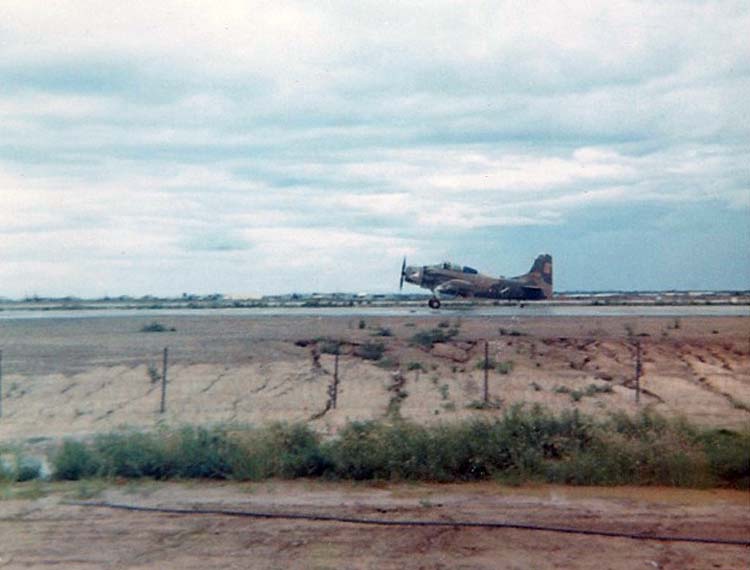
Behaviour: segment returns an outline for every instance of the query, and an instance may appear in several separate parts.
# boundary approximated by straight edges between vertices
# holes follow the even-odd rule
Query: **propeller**
[[[406,261],[406,257],[404,256],[401,269],[399,290],[401,291],[403,288],[404,281],[405,275]]]

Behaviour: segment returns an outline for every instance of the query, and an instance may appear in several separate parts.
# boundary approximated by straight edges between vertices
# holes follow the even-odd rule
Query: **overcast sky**
[[[554,255],[556,290],[750,288],[750,5],[747,1],[621,2],[338,1],[320,2],[55,1],[0,0],[0,296],[289,292],[397,290],[401,256],[418,265],[449,259],[494,274],[523,274],[539,252]]]

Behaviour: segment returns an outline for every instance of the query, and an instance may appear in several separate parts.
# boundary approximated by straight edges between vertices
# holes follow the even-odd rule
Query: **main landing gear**
[[[433,309],[439,309],[441,305],[441,304],[440,300],[434,297],[433,296],[428,302],[429,307]]]

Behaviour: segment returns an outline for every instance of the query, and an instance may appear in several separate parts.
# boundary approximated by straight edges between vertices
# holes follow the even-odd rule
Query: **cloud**
[[[22,295],[35,282],[63,293],[142,292],[201,290],[393,289],[392,266],[405,253],[428,261],[444,256],[465,256],[479,266],[524,264],[540,250],[562,249],[571,231],[580,252],[566,254],[568,266],[581,267],[589,249],[600,248],[600,220],[622,220],[633,226],[629,234],[612,234],[613,243],[649,232],[652,240],[690,249],[695,243],[677,242],[647,212],[657,212],[666,221],[689,211],[704,240],[724,239],[735,256],[745,259],[744,242],[726,238],[745,231],[750,204],[750,123],[750,47],[746,41],[750,10],[740,2],[477,3],[431,2],[203,2],[117,3],[69,0],[38,9],[26,2],[2,2],[0,17],[0,253],[15,265],[3,272],[4,295]],[[708,263],[690,269],[710,287],[727,282],[723,273]],[[578,287],[590,280],[562,271],[561,287]],[[640,250],[654,264],[665,262],[666,248]],[[494,244],[507,234],[514,237],[499,260]],[[159,277],[166,266],[178,276],[169,280]],[[96,272],[95,284],[79,276]]]

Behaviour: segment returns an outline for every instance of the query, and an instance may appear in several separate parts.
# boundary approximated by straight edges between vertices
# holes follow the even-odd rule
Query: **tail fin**
[[[548,254],[542,254],[536,258],[529,272],[525,277],[528,281],[534,283],[541,288],[545,299],[551,299],[553,294],[553,279],[552,256]]]

